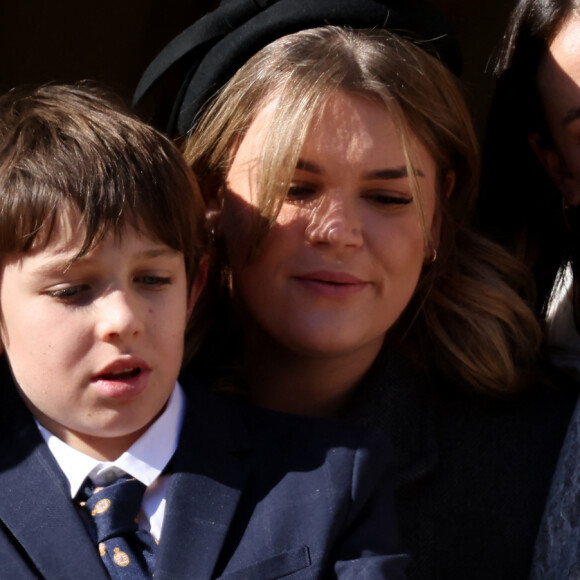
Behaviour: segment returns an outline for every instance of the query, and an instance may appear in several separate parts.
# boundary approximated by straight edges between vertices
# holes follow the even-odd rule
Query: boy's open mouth
[[[133,378],[141,373],[141,367],[133,367],[131,368],[123,369],[118,371],[106,373],[99,375],[97,379],[104,380],[121,380]]]

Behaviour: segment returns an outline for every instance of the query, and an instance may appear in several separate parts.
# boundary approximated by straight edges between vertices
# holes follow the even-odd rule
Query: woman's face
[[[234,290],[247,315],[248,324],[279,345],[307,356],[329,356],[359,353],[375,356],[380,348],[386,332],[400,316],[414,293],[424,262],[430,258],[432,250],[426,246],[420,218],[412,194],[403,151],[396,129],[386,109],[361,98],[338,92],[315,119],[302,151],[287,198],[275,223],[257,253],[246,260],[256,211],[257,169],[275,101],[261,109],[240,144],[227,175],[224,197],[222,226],[233,270]],[[414,143],[415,172],[422,192],[427,228],[437,229],[433,226],[436,203],[436,167],[433,159],[419,143]]]
[[[548,52],[541,62],[538,70],[537,83],[553,145],[541,149],[535,148],[551,177],[562,193],[567,203],[572,206],[580,206],[580,16],[574,14],[565,23],[553,41]]]

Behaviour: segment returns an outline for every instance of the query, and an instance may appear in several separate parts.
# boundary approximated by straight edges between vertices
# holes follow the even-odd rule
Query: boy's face
[[[0,334],[15,377],[29,407],[41,424],[73,447],[98,458],[114,459],[134,443],[160,413],[172,391],[181,365],[185,328],[204,279],[201,274],[188,295],[183,255],[163,244],[139,235],[133,228],[128,227],[119,241],[109,233],[98,247],[67,268],[67,263],[79,249],[84,232],[73,231],[74,219],[63,218],[60,229],[46,248],[9,260],[3,269],[0,290],[0,302],[3,320]]]

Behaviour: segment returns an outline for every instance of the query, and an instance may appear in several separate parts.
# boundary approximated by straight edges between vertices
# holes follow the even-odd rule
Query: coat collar
[[[398,486],[418,480],[434,470],[438,463],[437,420],[439,412],[439,402],[435,386],[429,376],[412,361],[384,349],[363,381],[349,407],[346,418],[380,429],[388,434],[393,445],[397,470],[396,485]]]
[[[193,569],[199,579],[212,577],[249,471],[250,438],[238,409],[198,385],[191,385],[188,391],[187,408],[178,449],[168,468],[170,474],[164,523],[158,553],[156,579],[189,579]],[[44,442],[31,415],[11,384],[2,384],[0,399],[0,514],[0,520],[10,531],[43,577],[53,577],[56,569],[63,580],[86,578],[93,580],[109,580],[90,536],[71,499],[65,478]],[[0,374],[3,382],[7,383],[6,374]]]
[[[188,405],[178,451],[169,466],[170,476],[162,535],[157,555],[156,579],[170,578],[174,580],[190,578],[192,569],[200,579],[214,577],[219,557],[248,475],[251,452],[250,438],[237,408],[197,385],[191,385],[188,391]]]

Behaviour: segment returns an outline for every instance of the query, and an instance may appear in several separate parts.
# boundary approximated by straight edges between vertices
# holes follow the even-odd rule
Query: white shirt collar
[[[171,459],[177,447],[185,409],[185,397],[181,387],[177,382],[164,411],[148,429],[129,449],[113,462],[101,461],[71,447],[42,426],[36,421],[41,434],[70,484],[71,497],[75,498],[87,475],[97,484],[103,484],[116,478],[120,472],[125,472],[149,486],[157,479]]]

